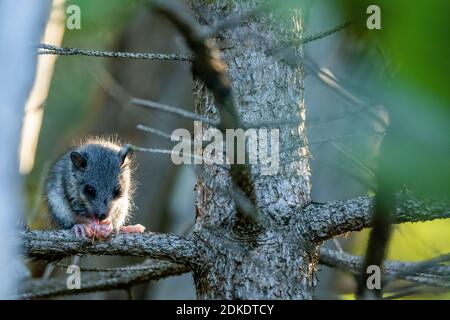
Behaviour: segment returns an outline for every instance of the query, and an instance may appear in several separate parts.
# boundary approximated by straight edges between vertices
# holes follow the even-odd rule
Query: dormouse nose
[[[98,211],[94,211],[94,217],[100,221],[102,221],[106,219],[108,215],[108,214],[107,210],[96,210]]]

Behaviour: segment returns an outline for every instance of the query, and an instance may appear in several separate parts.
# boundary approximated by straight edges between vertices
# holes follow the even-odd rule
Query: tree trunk
[[[206,264],[194,271],[198,299],[312,299],[314,295],[315,275],[318,256],[318,247],[302,238],[292,222],[295,212],[299,212],[310,200],[310,173],[306,147],[294,148],[306,145],[306,131],[304,125],[280,127],[280,168],[276,175],[261,176],[258,167],[251,166],[258,207],[265,223],[264,227],[250,228],[237,221],[233,198],[224,190],[231,184],[228,172],[217,166],[204,165],[198,168],[200,177],[197,184],[197,212],[194,236],[205,243]],[[303,85],[304,73],[301,68],[292,68],[267,52],[273,44],[302,35],[302,24],[300,12],[292,9],[288,16],[277,13],[266,13],[228,30],[216,39],[218,47],[222,49],[223,58],[227,65],[234,94],[243,122],[253,122],[267,120],[304,118],[305,114]],[[215,1],[211,3],[199,0],[191,1],[192,7],[201,18],[201,23],[213,24],[222,18],[241,15],[248,10],[256,8],[265,1]],[[194,90],[197,112],[212,117],[217,116],[212,96],[199,80]],[[283,149],[294,147],[293,151],[283,153]],[[300,48],[297,52],[300,58],[302,53]]]

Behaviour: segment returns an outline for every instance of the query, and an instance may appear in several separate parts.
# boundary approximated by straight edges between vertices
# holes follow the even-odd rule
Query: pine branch
[[[21,233],[23,244],[24,252],[28,257],[48,260],[59,259],[66,256],[73,255],[86,255],[84,254],[96,255],[139,256],[168,261],[184,265],[189,265],[195,263],[198,258],[196,246],[194,241],[171,234],[148,233],[129,235],[131,234],[121,234],[114,236],[109,240],[92,242],[90,239],[77,239],[70,230],[51,231],[27,231]]]
[[[212,159],[193,154],[178,154],[176,151],[167,149],[147,148],[139,147],[130,145],[130,148],[134,151],[141,152],[145,152],[157,154],[175,155],[183,157],[189,157],[190,163],[193,164],[195,163],[194,160],[198,160],[205,163],[205,164],[214,165],[228,171],[229,169],[226,165],[215,162],[214,159]]]
[[[278,44],[269,50],[269,54],[277,54],[281,52],[285,52],[288,49],[293,47],[298,46],[322,39],[343,30],[352,25],[352,22],[345,22],[338,25],[332,27],[326,30],[321,31],[314,34],[304,36],[304,37],[293,39],[283,43]]]
[[[171,140],[172,138],[171,134],[169,134],[160,130],[140,124],[138,124],[137,127],[137,129],[145,132],[150,133],[163,138],[166,139]]]
[[[167,277],[180,275],[190,271],[187,266],[171,263],[172,262],[151,260],[139,265],[129,267],[111,271],[104,271],[93,273],[81,270],[81,289],[69,289],[67,286],[67,278],[63,277],[58,279],[33,279],[23,282],[15,299],[49,298],[54,296],[71,295],[92,292],[103,291],[117,289],[128,289],[133,285],[145,283]]]
[[[417,269],[418,267],[423,266],[424,262],[411,262],[385,261],[383,265],[385,274],[391,279],[395,278],[429,286],[446,288],[450,288],[450,266],[446,265],[429,264],[424,268]],[[330,267],[334,267],[353,274],[358,275],[362,271],[363,258],[358,256],[351,255],[347,253],[329,249],[321,248],[320,253],[319,263]],[[404,272],[405,269],[413,271],[411,272]]]
[[[352,22],[345,22],[338,25],[332,27],[326,30],[310,35],[303,37],[299,39],[295,39],[285,44],[284,47],[289,46],[297,46],[311,42],[322,39],[340,31],[341,31],[352,25]]]
[[[131,98],[130,103],[150,109],[158,110],[164,112],[177,115],[184,118],[193,120],[197,121],[201,121],[207,124],[214,126],[218,126],[218,121],[205,117],[199,114],[187,111],[181,108],[171,106],[163,104],[153,101],[144,99],[136,98]]]
[[[313,58],[305,54],[305,57],[298,57],[294,49],[290,47],[283,47],[271,53],[282,61],[291,66],[302,66],[310,74],[315,77],[328,88],[335,92],[339,96],[350,104],[355,110],[348,114],[355,115],[365,115],[370,117],[384,127],[387,127],[386,119],[375,110],[374,109],[379,104],[368,103],[347,89],[348,85],[341,80],[328,69],[320,67],[314,60]],[[329,120],[315,120],[312,122],[321,123],[325,123]],[[335,121],[332,118],[330,121]]]
[[[300,216],[298,225],[304,235],[313,241],[321,242],[329,239],[349,232],[362,230],[371,226],[371,222],[374,203],[374,198],[367,196],[353,199],[335,201],[326,203],[312,203],[305,207]],[[424,199],[410,192],[403,192],[397,195],[397,205],[393,223],[428,221],[438,219],[450,218],[450,204],[448,200],[436,199]]]

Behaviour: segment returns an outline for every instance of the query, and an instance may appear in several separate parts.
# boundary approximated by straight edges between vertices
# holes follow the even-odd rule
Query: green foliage
[[[450,2],[435,0],[423,1],[389,0],[373,1],[363,0],[359,1],[341,0],[338,6],[350,20],[356,21],[348,34],[350,38],[364,44],[366,48],[383,53],[386,66],[389,70],[390,76],[381,81],[369,75],[359,80],[370,84],[373,90],[370,94],[373,99],[386,107],[389,115],[387,134],[383,143],[379,159],[378,182],[396,188],[406,187],[421,190],[428,197],[447,197],[450,193],[450,144],[449,140],[450,94],[448,77],[450,73],[450,48],[449,43],[450,25],[448,17],[450,10]],[[427,259],[450,251],[449,222],[445,220],[395,226],[386,258],[406,261]],[[369,30],[366,26],[366,8],[374,3],[381,8],[381,30]],[[364,231],[353,239],[354,253],[361,255],[365,253],[368,231]],[[437,296],[419,296],[423,298],[449,298],[449,294]]]
[[[357,1],[345,0],[341,1],[342,7],[348,18],[356,22],[352,30],[355,34],[370,41],[372,45],[377,45],[389,52],[398,70],[398,76],[399,80],[428,92],[449,102],[450,94],[448,87],[448,73],[450,69],[450,49],[449,43],[450,26],[448,14],[450,10],[450,2],[442,0],[416,1],[398,0],[394,1],[384,0],[373,1],[365,0]],[[380,6],[382,26],[381,30],[367,30],[366,25],[366,20],[368,16],[365,12],[367,7],[372,4]]]

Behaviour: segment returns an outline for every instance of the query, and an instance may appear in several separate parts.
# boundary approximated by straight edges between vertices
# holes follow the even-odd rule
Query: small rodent
[[[52,166],[49,171],[46,183],[46,200],[52,222],[56,228],[73,229],[77,237],[85,237],[101,239],[107,238],[112,232],[141,233],[146,229],[141,225],[123,226],[129,218],[132,201],[133,190],[131,162],[131,148],[126,145],[122,147],[116,142],[108,139],[98,138],[90,138],[85,142],[63,154]]]

